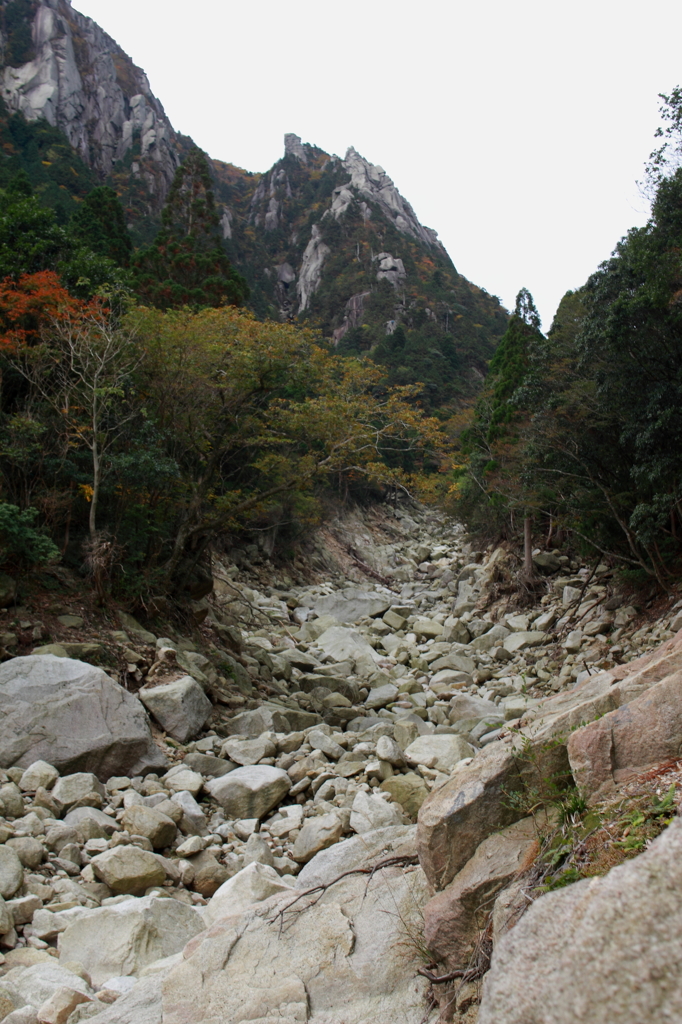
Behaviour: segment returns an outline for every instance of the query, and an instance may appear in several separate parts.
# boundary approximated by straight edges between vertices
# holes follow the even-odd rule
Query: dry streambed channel
[[[536,604],[510,611],[511,556],[503,549],[475,553],[457,524],[420,509],[393,512],[391,543],[375,546],[367,575],[298,584],[274,569],[266,588],[261,570],[216,563],[216,593],[194,609],[204,643],[153,633],[122,612],[117,628],[74,641],[83,619],[62,614],[62,635],[0,665],[0,1019],[10,1024],[73,1024],[95,1015],[101,1024],[366,1024],[447,1020],[524,1021],[550,998],[513,935],[543,933],[541,907],[559,899],[552,921],[571,915],[564,896],[585,882],[535,900],[523,880],[536,860],[550,812],[546,801],[531,802],[546,781],[567,778],[591,804],[615,798],[633,774],[679,755],[682,733],[677,606],[650,623],[620,595],[607,564],[584,566],[558,551],[536,551]],[[636,860],[614,869],[605,881],[651,857],[675,859],[676,824]],[[112,645],[123,654],[123,674],[90,663]],[[42,634],[25,609],[22,629]],[[10,619],[3,641],[12,648]],[[578,1020],[549,1014],[537,1020]]]

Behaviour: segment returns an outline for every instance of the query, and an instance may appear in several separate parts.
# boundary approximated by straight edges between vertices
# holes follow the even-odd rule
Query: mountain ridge
[[[438,405],[474,390],[505,328],[506,314],[497,299],[460,276],[434,229],[424,226],[385,170],[349,147],[344,158],[323,151],[290,132],[285,135],[284,155],[269,171],[253,173],[217,159],[210,160],[225,250],[251,288],[252,306],[259,316],[308,322],[345,353],[369,354],[389,367],[393,383],[424,382],[430,405]],[[101,27],[75,10],[69,0],[1,0],[0,9],[2,56],[0,95],[10,116],[19,116],[34,126],[45,123],[62,132],[84,165],[118,192],[135,244],[148,243],[158,230],[160,212],[176,171],[194,142],[175,131],[145,74]],[[63,169],[58,188],[69,191],[68,172]]]

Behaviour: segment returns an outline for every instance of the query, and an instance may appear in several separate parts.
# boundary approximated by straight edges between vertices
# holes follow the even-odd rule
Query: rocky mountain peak
[[[352,188],[372,201],[377,202],[399,231],[416,239],[431,248],[437,248],[444,252],[436,231],[421,224],[411,206],[401,195],[392,180],[381,166],[370,163],[351,146],[347,150],[343,165],[352,177],[346,189]]]
[[[285,151],[285,156],[290,155],[300,160],[303,164],[307,164],[308,160],[305,148],[300,137],[292,133],[288,133],[284,135]]]

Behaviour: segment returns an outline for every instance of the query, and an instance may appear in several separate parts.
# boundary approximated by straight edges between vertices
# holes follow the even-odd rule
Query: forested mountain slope
[[[212,166],[225,247],[233,263],[250,285],[252,306],[259,316],[309,321],[346,354],[371,352],[375,360],[387,366],[389,383],[424,383],[423,398],[432,409],[475,390],[507,322],[499,301],[458,274],[434,230],[424,227],[383,169],[349,148],[344,159],[329,155],[290,134],[285,137],[285,156],[264,174],[254,174],[214,159]],[[0,4],[2,51],[0,126],[0,184],[23,167],[42,201],[56,209],[62,223],[95,184],[112,184],[121,200],[134,244],[149,243],[158,229],[160,213],[177,169],[191,148],[191,141],[175,132],[145,75],[100,27],[74,10],[68,0],[7,0]]]

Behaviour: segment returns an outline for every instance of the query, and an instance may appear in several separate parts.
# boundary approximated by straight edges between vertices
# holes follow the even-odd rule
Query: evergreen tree
[[[100,186],[91,191],[73,215],[70,224],[71,235],[98,255],[110,258],[120,266],[128,266],[132,252],[132,244],[125,220],[123,208],[115,191],[107,186]]]
[[[177,171],[162,214],[162,228],[152,244],[140,250],[133,259],[136,290],[143,301],[163,309],[185,306],[196,308],[219,306],[224,303],[241,306],[248,298],[249,290],[245,281],[232,266],[222,247],[218,232],[219,220],[216,211],[207,160],[202,152],[195,147]]]

